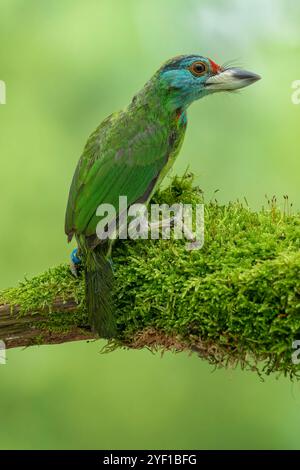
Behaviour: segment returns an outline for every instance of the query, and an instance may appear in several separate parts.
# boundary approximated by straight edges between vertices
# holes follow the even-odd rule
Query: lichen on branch
[[[265,373],[277,372],[294,377],[300,368],[292,362],[292,342],[300,338],[300,214],[292,215],[287,207],[282,212],[272,200],[267,207],[258,212],[251,211],[247,205],[237,202],[222,205],[214,201],[205,202],[205,242],[202,250],[186,251],[185,240],[139,240],[117,241],[113,251],[115,282],[114,296],[118,326],[118,336],[108,344],[107,349],[120,346],[138,348],[185,350],[193,351],[217,366],[240,365]],[[93,337],[88,325],[84,297],[84,280],[83,275],[76,279],[71,274],[68,265],[63,264],[22,283],[18,287],[0,291],[0,336],[10,347],[40,343],[53,343]],[[194,185],[190,174],[180,178],[175,178],[169,187],[156,194],[155,202],[171,204],[178,202],[197,204],[203,202],[203,193]]]

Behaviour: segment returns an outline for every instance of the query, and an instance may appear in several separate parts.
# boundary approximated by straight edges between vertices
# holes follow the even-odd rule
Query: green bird
[[[135,203],[148,203],[151,197],[172,165],[182,146],[187,124],[186,112],[189,105],[196,100],[219,91],[232,91],[249,85],[260,79],[259,75],[237,68],[220,66],[210,59],[199,55],[182,55],[167,61],[134,97],[128,107],[107,117],[90,136],[77,166],[70,189],[65,221],[65,231],[70,242],[75,234],[79,250],[73,250],[72,259],[76,265],[82,261],[85,269],[86,301],[90,324],[93,330],[104,338],[112,338],[116,333],[116,322],[112,296],[113,273],[110,259],[112,240],[102,240],[97,237],[96,230],[99,218],[96,213],[98,205],[108,203],[118,210],[119,196],[127,196],[128,208]],[[121,215],[117,211],[117,220]]]

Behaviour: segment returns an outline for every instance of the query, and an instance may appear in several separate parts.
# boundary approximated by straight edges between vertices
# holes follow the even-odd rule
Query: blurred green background
[[[0,107],[0,212],[1,216],[0,247],[0,289],[15,284],[25,275],[30,276],[69,258],[70,250],[63,231],[65,205],[71,177],[88,135],[108,114],[125,106],[163,61],[177,54],[199,52],[221,63],[230,59],[263,76],[263,80],[238,94],[219,94],[194,104],[189,111],[189,127],[183,148],[173,173],[182,173],[188,164],[209,199],[218,188],[218,199],[223,202],[245,196],[253,209],[265,205],[265,196],[288,194],[298,211],[300,206],[299,179],[300,170],[299,139],[300,106],[291,104],[292,82],[300,77],[299,63],[300,45],[300,4],[295,0],[96,0],[0,0],[0,77],[7,85],[7,104]],[[9,350],[7,365],[0,366],[0,448],[178,448],[212,449],[217,448],[300,448],[300,386],[284,378],[269,378],[263,383],[255,374],[238,370],[213,370],[211,366],[194,356],[166,354],[163,358],[146,351],[119,351],[105,355],[98,354],[104,342],[82,343]]]

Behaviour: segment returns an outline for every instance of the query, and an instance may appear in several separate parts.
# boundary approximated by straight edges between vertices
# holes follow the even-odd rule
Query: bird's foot
[[[71,256],[70,269],[72,273],[77,278],[81,267],[81,260],[78,255],[78,248],[76,248],[72,251]]]

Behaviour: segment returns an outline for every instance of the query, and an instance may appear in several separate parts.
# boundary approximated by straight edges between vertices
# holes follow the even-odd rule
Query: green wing
[[[74,175],[70,191],[66,215],[66,223],[65,228],[70,240],[74,233],[89,236],[94,235],[99,218],[96,217],[96,208],[103,203],[110,203],[118,210],[119,195],[126,195],[128,200],[128,207],[136,202],[145,202],[149,197],[161,171],[167,162],[170,151],[170,143],[168,137],[168,129],[159,122],[149,121],[149,117],[137,116],[133,117],[124,112],[113,114],[103,122],[90,137],[85,148]]]

